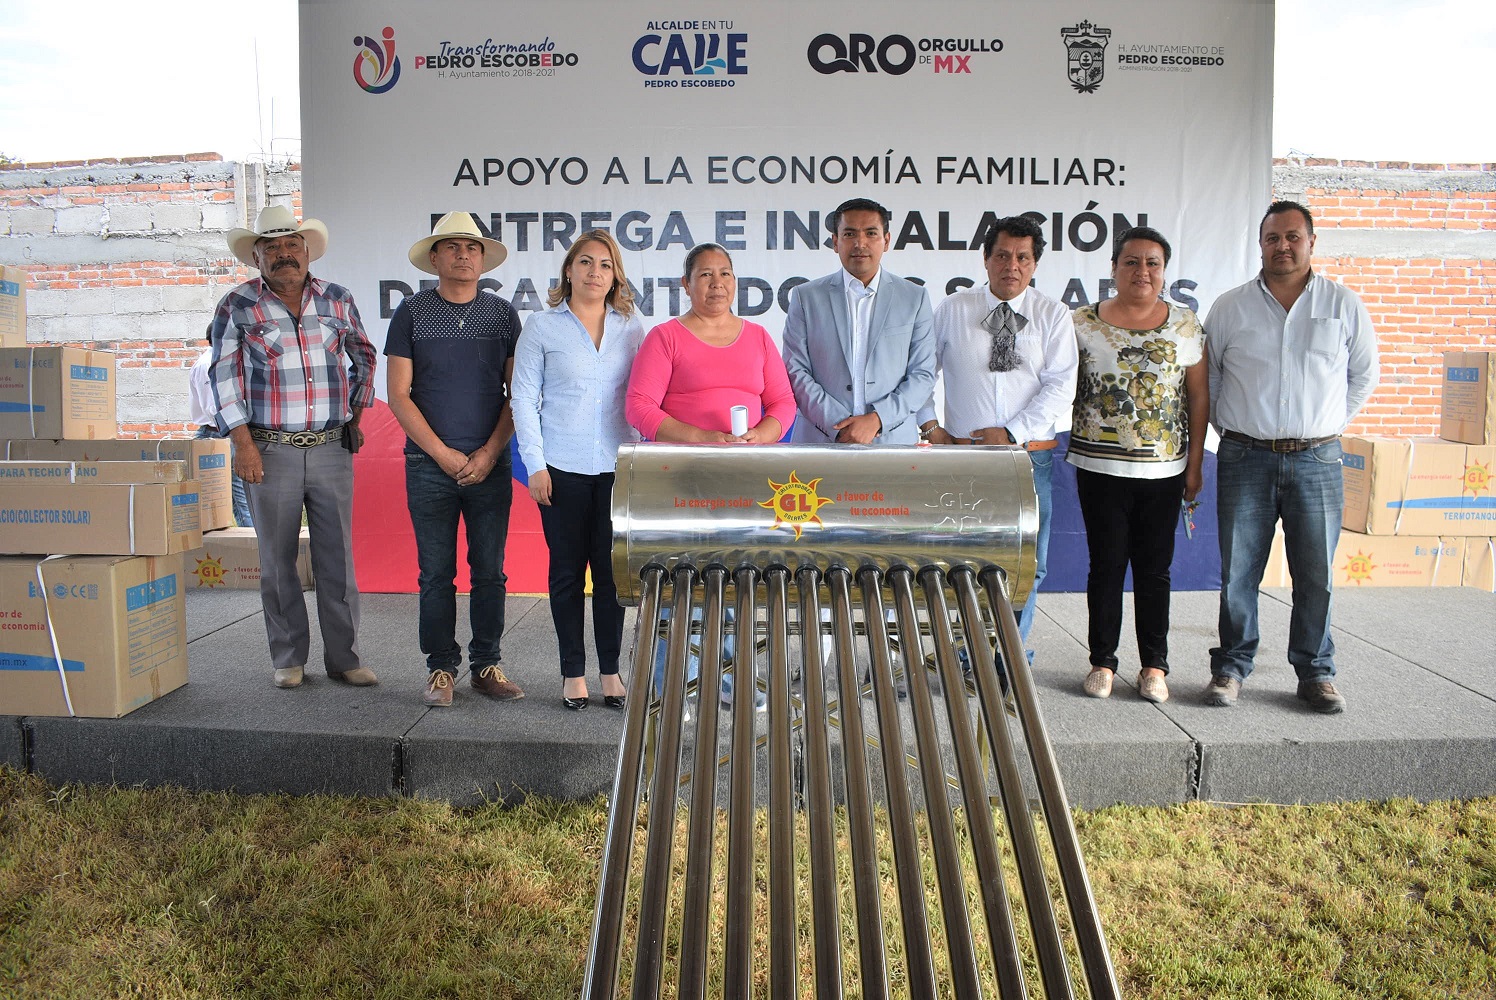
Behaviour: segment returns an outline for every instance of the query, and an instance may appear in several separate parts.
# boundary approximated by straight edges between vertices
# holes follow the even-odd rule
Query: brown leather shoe
[[[474,670],[471,675],[471,684],[478,691],[490,697],[504,701],[521,699],[525,694],[518,685],[508,679],[497,664],[491,664]]]
[[[374,671],[366,667],[359,667],[344,672],[330,674],[331,679],[352,686],[362,687],[378,685],[378,678]]]
[[[1205,693],[1204,702],[1207,706],[1218,707],[1231,707],[1235,705],[1241,689],[1241,682],[1233,677],[1225,675],[1214,675]]]
[[[1324,714],[1336,714],[1344,711],[1346,704],[1344,697],[1338,692],[1332,682],[1327,681],[1309,682],[1298,683],[1297,694],[1298,698],[1307,702],[1312,711]]]
[[[430,672],[427,685],[423,697],[424,704],[436,707],[448,707],[452,705],[454,676],[447,671],[438,669]]]

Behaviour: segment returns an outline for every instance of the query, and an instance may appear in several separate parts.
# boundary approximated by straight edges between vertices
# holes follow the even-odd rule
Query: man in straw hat
[[[261,275],[232,289],[220,302],[208,329],[213,352],[212,377],[218,424],[233,440],[234,470],[246,483],[259,543],[262,599],[276,686],[300,687],[309,653],[309,623],[295,562],[304,507],[309,528],[325,669],[333,679],[359,687],[377,684],[376,674],[361,662],[357,646],[358,600],[351,548],[352,454],[363,441],[358,423],[362,410],[373,401],[377,353],[365,334],[357,308],[347,289],[310,276],[308,265],[326,252],[327,228],[317,220],[298,223],[289,209],[272,205],[261,212],[254,229],[231,229],[226,240],[232,254]]]
[[[402,300],[391,320],[386,340],[388,399],[405,433],[407,501],[417,544],[419,575],[419,644],[427,659],[426,705],[449,706],[462,658],[456,635],[457,528],[459,515],[465,523],[471,584],[469,664],[473,688],[500,701],[522,698],[523,692],[499,667],[506,595],[503,562],[512,498],[510,439],[514,433],[509,388],[521,320],[507,300],[478,290],[481,275],[499,266],[508,254],[503,244],[482,234],[470,214],[456,211],[439,219],[430,235],[413,243],[408,256],[414,267],[438,277],[437,285]]]

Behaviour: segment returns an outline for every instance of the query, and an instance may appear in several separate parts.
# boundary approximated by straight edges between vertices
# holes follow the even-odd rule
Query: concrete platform
[[[1333,718],[1311,714],[1294,697],[1295,679],[1285,657],[1289,610],[1287,590],[1263,591],[1263,645],[1237,708],[1207,709],[1198,698],[1208,680],[1208,648],[1215,643],[1216,595],[1203,591],[1174,595],[1171,700],[1160,707],[1138,700],[1128,641],[1113,698],[1101,702],[1080,694],[1086,667],[1084,594],[1045,594],[1032,642],[1043,710],[1072,804],[1092,808],[1116,803],[1161,804],[1192,800],[1298,802],[1409,797],[1423,800],[1496,794],[1496,596],[1469,589],[1364,589],[1337,592],[1335,628],[1340,686],[1350,710]],[[452,709],[428,709],[419,701],[424,669],[416,641],[414,596],[365,595],[361,653],[383,682],[370,689],[345,688],[322,675],[314,624],[312,665],[304,688],[286,692],[272,687],[257,593],[192,591],[188,596],[190,682],[186,687],[117,721],[0,717],[0,763],[27,767],[51,781],[181,786],[234,791],[422,796],[464,804],[533,794],[584,799],[610,790],[624,713],[595,704],[579,714],[560,705],[554,634],[544,599],[514,598],[508,602],[503,652],[506,672],[528,692],[525,700],[500,704],[473,693],[463,674]]]

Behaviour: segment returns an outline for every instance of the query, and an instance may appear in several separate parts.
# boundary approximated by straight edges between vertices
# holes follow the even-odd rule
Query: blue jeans
[[[243,479],[236,475],[232,475],[231,488],[233,514],[238,527],[253,527],[253,519],[248,500],[246,487]]]
[[[498,663],[504,622],[506,584],[503,563],[513,491],[510,456],[506,448],[484,482],[461,487],[426,454],[406,455],[407,501],[417,546],[419,577],[419,647],[426,656],[428,670],[444,670],[455,674],[461,664],[461,650],[456,640],[456,545],[459,514],[466,527],[471,588],[469,665],[475,669]]]
[[[1026,646],[1036,613],[1037,595],[1040,585],[1047,575],[1047,559],[1050,537],[1052,506],[1052,471],[1055,449],[1028,452],[1033,468],[1033,478],[1037,496],[1039,512],[1039,528],[1036,541],[1036,567],[1034,581],[1025,603],[1018,615],[1020,637]],[[1033,661],[1033,650],[1027,650],[1028,660]]]
[[[1281,520],[1293,591],[1287,656],[1301,682],[1328,681],[1334,677],[1334,643],[1330,633],[1333,559],[1340,531],[1343,507],[1341,449],[1338,439],[1303,452],[1281,454],[1222,439],[1217,456],[1217,496],[1222,579],[1219,618],[1220,645],[1211,650],[1211,674],[1244,680],[1250,675],[1259,642],[1258,591],[1269,554],[1276,521]]]

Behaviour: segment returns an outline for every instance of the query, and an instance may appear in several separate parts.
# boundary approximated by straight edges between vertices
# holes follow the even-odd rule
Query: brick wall
[[[17,165],[0,168],[0,261],[28,269],[28,342],[91,347],[116,352],[121,435],[159,436],[193,429],[185,421],[188,370],[205,345],[203,336],[211,310],[224,293],[253,273],[227,253],[224,236],[228,229],[248,225],[267,202],[285,203],[300,211],[300,166],[225,163],[216,153]]]
[[[223,293],[251,274],[224,249],[227,229],[249,224],[267,202],[289,204],[300,214],[300,166],[226,163],[214,153],[0,167],[0,262],[28,269],[29,342],[96,346],[118,353],[121,434],[154,435],[185,431],[187,369],[200,351],[209,313]],[[1379,330],[1383,359],[1383,383],[1351,430],[1404,435],[1436,433],[1441,353],[1448,349],[1496,349],[1496,164],[1428,164],[1296,159],[1274,161],[1274,195],[1305,202],[1317,216],[1316,268],[1360,292]]]
[[[1496,350],[1496,169],[1491,163],[1446,165],[1312,159],[1274,162],[1274,194],[1303,201],[1316,216],[1316,268],[1360,293],[1378,330],[1382,367],[1382,383],[1351,428],[1354,432],[1404,435],[1437,434],[1442,352],[1455,349]]]

